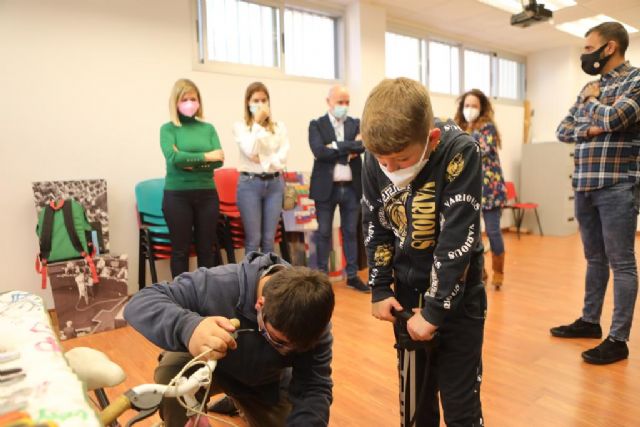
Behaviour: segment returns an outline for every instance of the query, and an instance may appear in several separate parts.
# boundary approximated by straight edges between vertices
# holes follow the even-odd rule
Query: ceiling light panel
[[[590,29],[604,22],[616,21],[621,23],[630,34],[633,33],[638,32],[638,29],[605,15],[601,15],[585,18],[556,25],[556,29],[563,31],[580,38],[584,38],[586,32]]]

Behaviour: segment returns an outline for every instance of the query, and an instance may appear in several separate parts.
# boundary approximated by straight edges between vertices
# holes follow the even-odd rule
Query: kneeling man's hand
[[[237,344],[231,334],[236,329],[229,319],[221,316],[205,317],[195,329],[189,341],[188,346],[189,351],[194,357],[208,350],[213,350],[205,357],[216,360],[223,358],[229,349],[237,349]]]

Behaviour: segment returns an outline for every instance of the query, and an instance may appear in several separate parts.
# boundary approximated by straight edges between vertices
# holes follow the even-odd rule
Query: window
[[[495,95],[501,98],[514,99],[520,99],[524,98],[524,65],[515,61],[502,58],[497,58],[497,71],[496,75],[497,79],[497,92]]]
[[[467,48],[457,44],[402,35],[397,33],[387,32],[385,38],[386,76],[392,78],[403,76],[422,82],[433,93],[439,93],[457,96],[463,92],[475,88],[479,89],[489,96],[507,99],[524,100],[525,67],[524,63],[501,57],[494,53],[483,52]]]
[[[459,47],[435,41],[429,41],[428,47],[429,63],[428,86],[430,91],[455,95],[460,94],[459,85],[459,68]]]
[[[279,65],[278,31],[279,23],[279,14],[276,8],[235,0],[205,0],[206,42],[207,40],[206,60],[274,67]]]
[[[335,51],[336,41],[336,23],[334,18],[314,14],[290,9],[286,9],[284,14],[285,44],[285,70],[287,74],[333,79],[338,76]]]
[[[390,78],[403,77],[407,77],[415,80],[422,81],[422,64],[423,52],[421,40],[417,38],[387,32],[385,35],[385,50],[386,76]]]
[[[464,50],[464,92],[473,89],[479,89],[485,93],[488,97],[492,95],[491,88],[491,57],[489,54],[470,50]]]
[[[285,7],[282,0],[271,1],[275,6],[240,0],[197,0],[198,19],[199,61],[204,64],[222,62],[263,67],[271,72],[328,79],[335,79],[339,77],[339,51],[338,40],[339,18]]]

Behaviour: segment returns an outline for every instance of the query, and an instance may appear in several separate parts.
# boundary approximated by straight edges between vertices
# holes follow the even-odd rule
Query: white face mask
[[[429,144],[427,142],[421,156],[419,161],[412,165],[405,168],[390,172],[384,166],[380,165],[383,172],[393,184],[400,188],[408,186],[415,177],[421,171],[428,161],[429,160],[424,158]]]
[[[465,107],[467,108],[463,108],[463,114],[465,118],[465,119],[468,123],[472,123],[473,122],[479,117],[480,111],[478,108],[472,107]]]

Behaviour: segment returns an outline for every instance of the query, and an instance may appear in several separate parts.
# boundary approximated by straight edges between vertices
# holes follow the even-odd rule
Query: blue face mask
[[[346,117],[348,112],[348,106],[340,105],[336,105],[333,109],[333,113],[334,117],[338,119],[342,119]]]
[[[249,104],[249,109],[252,115],[255,115],[261,108],[262,104],[260,103],[253,103]]]

